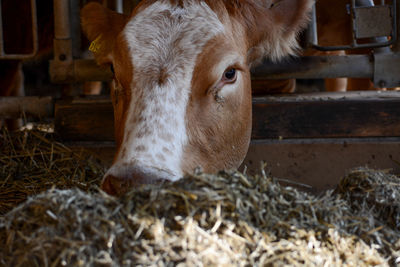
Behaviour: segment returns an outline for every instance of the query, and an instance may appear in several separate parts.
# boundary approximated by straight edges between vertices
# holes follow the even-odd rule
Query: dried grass
[[[87,191],[94,185],[98,185],[104,172],[104,167],[90,154],[84,150],[78,151],[74,151],[55,140],[53,134],[37,130],[27,130],[19,132],[13,132],[12,134],[4,128],[0,130],[0,215],[4,214],[20,203],[26,200],[27,196],[38,194],[53,187],[63,189],[77,187],[83,190]]]
[[[72,187],[68,190],[52,189],[31,197],[25,202],[0,218],[0,240],[4,240],[0,246],[0,266],[167,266],[299,266],[394,266],[399,263],[400,256],[399,207],[399,178],[385,172],[366,169],[357,169],[344,178],[335,192],[328,191],[318,197],[290,187],[281,186],[272,178],[263,173],[258,176],[247,176],[238,172],[222,172],[216,175],[198,173],[174,183],[167,183],[160,186],[146,186],[132,190],[120,199],[110,197],[88,185],[95,177],[83,181],[87,186],[80,188],[71,183],[62,188]],[[51,176],[49,184],[57,183],[57,176]],[[75,177],[70,173],[63,172],[62,177]],[[93,188],[90,192],[84,192],[89,188]]]

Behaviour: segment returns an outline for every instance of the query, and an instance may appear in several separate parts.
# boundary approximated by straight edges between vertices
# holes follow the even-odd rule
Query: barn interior
[[[0,76],[9,83],[10,74],[7,70],[21,67],[24,79],[22,92],[0,97],[1,140],[0,213],[0,237],[7,244],[0,246],[0,266],[52,266],[191,265],[241,266],[246,265],[298,265],[397,266],[400,260],[399,198],[400,148],[400,59],[399,20],[400,4],[396,0],[388,1],[350,0],[342,13],[347,16],[351,35],[347,43],[327,44],[319,39],[318,9],[314,8],[310,25],[301,37],[303,50],[318,50],[316,55],[301,55],[275,63],[266,61],[252,70],[253,104],[253,125],[251,145],[239,172],[227,171],[216,174],[194,173],[184,181],[168,184],[161,188],[145,187],[133,190],[120,200],[107,196],[98,187],[105,170],[110,166],[115,152],[113,111],[108,84],[113,75],[109,69],[98,67],[88,49],[90,44],[80,30],[79,11],[87,0],[26,0],[19,2],[3,0],[0,7]],[[265,92],[265,80],[297,79],[297,87],[294,93]],[[129,0],[104,0],[104,5],[118,12],[128,14],[141,1]],[[346,92],[330,92],[325,79],[350,78]],[[21,36],[15,35],[15,19],[25,18],[17,22],[27,31]],[[5,129],[5,125],[17,125],[20,130]],[[25,16],[14,16],[15,12],[26,12]],[[28,44],[20,48],[16,43]],[[47,38],[40,38],[44,31]],[[338,55],[335,51],[347,51]]]

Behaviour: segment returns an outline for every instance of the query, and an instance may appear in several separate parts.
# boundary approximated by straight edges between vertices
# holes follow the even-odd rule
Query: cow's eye
[[[230,68],[226,70],[223,75],[223,79],[225,82],[229,82],[231,83],[236,81],[237,76],[237,72],[235,68]]]
[[[110,66],[110,71],[111,69],[112,74],[115,74],[114,68],[112,63]]]

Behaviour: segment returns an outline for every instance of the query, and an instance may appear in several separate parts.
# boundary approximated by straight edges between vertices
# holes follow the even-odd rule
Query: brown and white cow
[[[206,172],[237,168],[246,155],[250,139],[251,127],[251,103],[250,66],[264,56],[276,60],[294,52],[297,47],[296,35],[306,23],[313,0],[158,0],[144,0],[129,17],[111,11],[96,3],[90,3],[81,10],[82,26],[92,44],[97,60],[100,64],[111,64],[115,72],[112,91],[117,149],[113,164],[104,177],[102,187],[107,193],[119,195],[127,191],[130,187],[144,183],[154,183],[165,180],[175,181],[200,166]]]

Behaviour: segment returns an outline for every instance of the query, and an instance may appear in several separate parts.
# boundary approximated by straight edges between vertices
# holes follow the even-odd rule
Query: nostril
[[[114,196],[118,196],[122,195],[127,192],[130,187],[133,186],[128,182],[131,180],[121,178],[111,175],[107,175],[103,180],[101,187],[102,190],[109,194]]]
[[[118,168],[114,165],[106,174],[101,185],[101,189],[107,193],[114,196],[120,196],[124,194],[132,188],[139,185],[148,184],[160,184],[168,179],[167,173],[156,169],[140,168],[136,167],[124,168]]]

